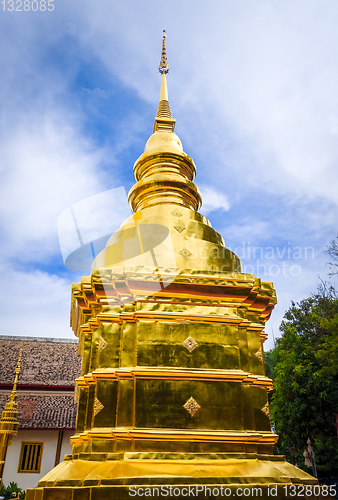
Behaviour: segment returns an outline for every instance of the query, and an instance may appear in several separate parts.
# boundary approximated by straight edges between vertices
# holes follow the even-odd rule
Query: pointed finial
[[[164,73],[165,74],[169,73],[169,69],[166,52],[166,48],[165,39],[167,35],[166,34],[164,29],[163,32],[162,51],[160,65],[158,68],[160,73],[162,74]]]
[[[10,400],[13,401],[16,399],[16,390],[18,379],[20,374],[21,366],[21,362],[23,346],[24,342],[22,341],[19,353],[19,355],[17,363],[15,370],[15,376],[12,393],[11,392]]]
[[[2,412],[0,422],[0,485],[2,480],[4,467],[5,467],[6,457],[8,447],[11,443],[12,437],[17,435],[19,427],[18,412],[18,404],[15,402],[16,398],[16,389],[18,380],[20,373],[21,362],[23,346],[23,341],[20,348],[19,356],[15,370],[15,377],[12,392],[8,402],[5,403],[5,408]]]
[[[168,99],[168,95],[166,79],[166,74],[169,73],[169,68],[166,53],[165,37],[166,39],[165,29],[163,31],[162,54],[160,64],[158,68],[162,76],[161,83],[160,100],[157,113],[155,120],[153,132],[158,131],[162,131],[173,132],[175,125],[175,119],[172,118],[172,116]]]

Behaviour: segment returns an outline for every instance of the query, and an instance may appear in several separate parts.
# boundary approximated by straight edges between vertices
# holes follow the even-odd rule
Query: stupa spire
[[[175,126],[175,121],[172,117],[170,106],[168,98],[168,92],[167,87],[166,76],[169,72],[169,68],[166,51],[166,41],[165,43],[166,35],[165,30],[163,30],[162,50],[160,64],[158,69],[162,76],[161,81],[160,100],[154,125],[154,132],[160,130],[173,131]]]

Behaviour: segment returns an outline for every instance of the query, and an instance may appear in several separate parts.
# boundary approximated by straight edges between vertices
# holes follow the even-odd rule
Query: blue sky
[[[298,301],[316,291],[319,278],[328,279],[326,245],[338,235],[338,30],[338,5],[336,0],[234,1],[226,0],[171,2],[129,0],[121,1],[55,0],[53,12],[0,11],[0,101],[1,105],[0,136],[1,285],[2,334],[70,337],[69,316],[71,282],[80,280],[80,274],[65,269],[60,251],[56,224],[58,216],[71,205],[105,190],[123,186],[128,191],[133,184],[132,168],[152,131],[159,95],[160,80],[157,70],[160,58],[162,28],[167,30],[167,51],[171,71],[168,77],[169,99],[176,122],[176,131],[197,167],[196,184],[200,187],[204,201],[201,211],[224,237],[226,246],[238,251],[245,269],[274,284],[279,302],[266,329],[270,336],[265,348],[272,347],[272,331],[278,337],[278,325],[291,300]]]

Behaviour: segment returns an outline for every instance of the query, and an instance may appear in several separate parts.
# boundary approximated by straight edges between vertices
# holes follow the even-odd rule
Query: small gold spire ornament
[[[192,396],[189,399],[183,406],[193,418],[196,413],[201,407]]]
[[[16,397],[16,392],[17,384],[21,369],[21,364],[23,345],[23,340],[20,347],[19,355],[16,367],[14,373],[15,373],[15,377],[13,387],[12,393],[10,397],[11,402],[12,401],[15,401]]]
[[[8,401],[5,406],[0,421],[0,485],[2,481],[8,446],[11,444],[12,437],[17,435],[19,426],[17,404],[15,401],[17,397],[16,390],[21,368],[21,364],[23,345],[22,341],[15,371],[15,377],[12,392]]]

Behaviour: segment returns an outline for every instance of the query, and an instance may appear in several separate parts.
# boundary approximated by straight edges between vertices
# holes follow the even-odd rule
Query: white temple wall
[[[12,443],[8,448],[6,462],[4,470],[3,484],[7,487],[11,481],[16,482],[20,488],[24,489],[36,487],[39,480],[54,467],[59,430],[37,429],[33,430],[19,430],[18,435],[12,438]],[[18,473],[18,469],[22,442],[44,442],[40,473]],[[61,462],[65,454],[71,454],[70,437],[74,434],[74,430],[67,430],[63,432],[63,437],[60,460]]]

